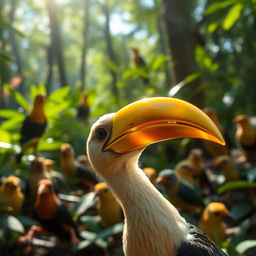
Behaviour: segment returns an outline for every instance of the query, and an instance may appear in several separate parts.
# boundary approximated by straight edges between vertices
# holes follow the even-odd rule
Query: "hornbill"
[[[35,98],[33,102],[32,108],[29,114],[25,118],[22,124],[22,126],[20,132],[21,137],[20,138],[21,152],[16,156],[16,160],[19,164],[23,155],[27,153],[27,152],[32,146],[34,155],[37,155],[37,149],[39,141],[45,130],[47,125],[47,121],[44,109],[46,96],[42,94],[38,94]]]
[[[0,202],[0,206],[1,210],[10,214],[15,215],[19,214],[22,208],[24,201],[25,197],[22,191],[21,190],[20,184],[21,182],[20,178],[19,178],[15,176],[8,176],[4,181],[0,188],[0,198],[1,198]]]
[[[230,213],[226,206],[223,203],[219,202],[210,202],[204,210],[202,214],[200,219],[199,226],[211,239],[217,242],[218,241],[225,241],[226,237],[226,233],[225,232],[227,228],[225,221],[225,218],[229,217]]]
[[[94,186],[94,190],[98,198],[97,206],[96,206],[98,214],[101,216],[102,220],[102,225],[106,227],[108,227],[118,223],[123,222],[123,218],[122,209],[112,192],[109,188],[105,182],[100,182]]]
[[[145,147],[156,142],[174,138],[187,137],[207,139],[221,144],[225,144],[221,134],[212,121],[199,109],[191,104],[181,100],[167,97],[157,97],[140,100],[129,105],[114,113],[105,115],[93,124],[87,142],[87,151],[90,163],[94,169],[108,184],[122,206],[125,217],[125,224],[123,238],[123,248],[126,256],[144,256],[148,255],[161,256],[182,256],[186,255],[195,256],[212,256],[227,255],[196,227],[187,223],[177,210],[153,185],[138,166],[138,160]]]
[[[57,195],[54,191],[54,187],[52,181],[48,179],[43,179],[38,182],[38,188],[36,200],[34,210],[34,216],[39,222],[42,226],[32,226],[26,235],[22,236],[18,241],[22,243],[27,242],[31,242],[37,232],[44,233],[50,232],[56,235],[59,239],[70,242],[73,245],[77,245],[82,238],[80,235],[76,225],[72,219],[71,215],[68,210],[60,201]]]
[[[254,117],[249,117],[246,115],[239,115],[233,120],[236,125],[235,139],[237,144],[242,150],[246,159],[247,160],[252,161],[250,160],[255,161],[256,159],[256,118]]]

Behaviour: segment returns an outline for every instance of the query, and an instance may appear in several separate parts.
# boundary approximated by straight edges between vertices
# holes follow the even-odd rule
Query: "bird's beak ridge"
[[[146,146],[156,142],[177,138],[187,137],[204,139],[216,142],[222,145],[225,145],[224,139],[216,126],[213,122],[203,111],[191,104],[182,100],[166,97],[157,97],[155,98],[150,98],[137,101],[123,108],[113,116],[111,133],[110,137],[104,146],[103,151],[109,150],[118,153],[126,153]]]

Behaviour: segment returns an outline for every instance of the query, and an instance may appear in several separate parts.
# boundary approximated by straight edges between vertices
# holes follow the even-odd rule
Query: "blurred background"
[[[116,208],[116,203],[112,194],[101,198],[94,184],[101,182],[100,177],[95,177],[86,157],[85,146],[90,127],[97,118],[106,113],[115,112],[133,101],[148,97],[159,96],[176,97],[190,102],[205,110],[225,135],[228,146],[221,149],[194,139],[180,139],[151,146],[145,151],[140,163],[142,168],[149,167],[155,170],[155,177],[163,169],[175,169],[176,175],[180,161],[188,161],[190,153],[195,149],[200,151],[201,165],[198,171],[187,169],[188,173],[179,175],[179,179],[188,183],[201,196],[205,206],[214,201],[223,202],[232,214],[233,221],[225,223],[222,219],[216,221],[225,231],[225,235],[218,234],[215,241],[232,256],[243,255],[255,255],[256,237],[255,195],[256,183],[256,136],[254,115],[256,111],[256,61],[256,0],[128,0],[124,1],[110,0],[47,0],[43,1],[21,0],[0,0],[0,175],[1,179],[0,198],[0,255],[122,255],[121,236],[123,218],[119,217],[107,224],[101,209],[104,199],[107,203],[107,208]],[[39,198],[38,183],[42,178],[52,180],[56,195],[66,208],[81,235],[79,242],[62,241],[58,234],[44,234],[36,238],[24,237],[33,225],[38,224],[38,219],[34,215],[36,198]],[[180,205],[175,205],[187,220],[197,225],[202,221],[202,209],[195,211]],[[18,181],[12,178],[8,181],[9,176],[19,177]],[[108,188],[100,189],[109,194]],[[162,191],[167,197],[169,191]],[[252,135],[244,138],[244,133]],[[72,168],[67,167],[71,161]],[[78,166],[83,172],[77,171]],[[228,168],[223,166],[228,162]]]

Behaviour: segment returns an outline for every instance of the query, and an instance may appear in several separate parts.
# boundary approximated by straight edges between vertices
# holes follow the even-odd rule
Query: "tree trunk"
[[[192,1],[182,0],[163,0],[164,8],[165,12],[164,16],[167,30],[167,35],[174,64],[173,65],[173,84],[177,84],[186,78],[190,74],[197,71],[197,67],[194,56],[196,41],[194,35],[194,30],[192,16]],[[203,97],[202,92],[198,92],[188,99],[200,107],[203,105]],[[195,91],[199,83],[200,83],[198,79],[186,86],[191,93]]]
[[[11,30],[10,31],[10,43],[12,47],[12,50],[13,54],[17,67],[17,76],[19,76],[21,80],[20,84],[18,85],[17,90],[23,94],[25,93],[24,86],[24,85],[23,64],[21,56],[19,47],[17,42],[17,38],[15,32]],[[11,26],[12,25],[13,25],[15,18],[15,14],[17,3],[17,1],[15,0],[11,0],[11,6],[9,16]]]
[[[102,6],[105,16],[105,26],[104,31],[106,43],[107,53],[109,59],[117,68],[118,66],[118,62],[115,53],[113,49],[113,44],[110,31],[110,17],[109,4],[109,0],[106,0],[105,5]],[[112,77],[112,93],[116,96],[117,102],[118,100],[119,94],[117,86],[117,74],[114,70],[110,68],[109,70]]]
[[[89,17],[90,13],[91,0],[81,0],[84,1],[84,13],[83,32],[83,43],[82,50],[81,69],[80,73],[81,79],[81,90],[84,91],[86,87],[86,83],[87,67],[87,53],[89,37],[90,15]]]
[[[154,2],[156,10],[159,10],[159,17],[157,18],[156,25],[158,32],[159,38],[159,42],[161,53],[166,56],[168,56],[170,55],[167,49],[166,42],[165,31],[163,26],[163,24],[164,26],[161,13],[162,15],[163,10],[159,9],[159,5],[157,0],[154,0]],[[165,80],[166,88],[169,89],[171,84],[171,77],[169,63],[167,60],[164,64],[165,76]]]
[[[52,52],[57,63],[58,67],[59,75],[61,86],[65,86],[69,84],[68,83],[66,73],[64,60],[62,48],[62,42],[59,30],[56,14],[56,9],[54,0],[46,0],[50,23],[51,38],[51,42]]]
[[[48,72],[46,82],[46,86],[47,94],[50,94],[52,90],[51,91],[52,86],[53,74],[53,57],[52,48],[50,44],[46,49],[47,60],[48,64]]]

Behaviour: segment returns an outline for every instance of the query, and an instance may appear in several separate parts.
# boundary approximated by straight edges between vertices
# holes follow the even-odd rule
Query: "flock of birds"
[[[12,215],[18,215],[25,212],[37,221],[39,225],[31,227],[27,233],[18,239],[19,244],[31,244],[37,233],[52,233],[61,241],[65,241],[75,246],[85,239],[80,235],[81,227],[73,220],[68,208],[59,196],[59,192],[70,188],[66,178],[75,177],[83,190],[75,191],[80,196],[92,191],[98,199],[96,207],[97,213],[101,218],[103,227],[109,227],[117,223],[125,222],[123,238],[123,248],[125,255],[129,256],[202,255],[226,255],[216,244],[229,238],[227,217],[231,217],[230,210],[233,204],[244,200],[244,197],[238,199],[235,192],[222,196],[217,194],[218,187],[227,182],[244,179],[243,173],[254,166],[256,155],[256,130],[248,116],[242,114],[233,119],[237,127],[235,137],[239,150],[239,156],[233,154],[226,134],[219,122],[216,113],[211,109],[200,110],[186,102],[171,98],[149,98],[130,104],[116,113],[103,116],[92,126],[87,143],[87,155],[76,156],[71,144],[63,143],[60,148],[60,165],[63,172],[55,171],[55,160],[40,157],[37,150],[39,142],[47,126],[47,117],[44,111],[46,96],[39,93],[35,98],[30,112],[22,124],[20,135],[21,152],[16,156],[17,165],[22,162],[25,155],[32,151],[36,158],[31,162],[25,191],[21,189],[21,179],[16,176],[2,177],[2,184],[0,188],[0,197],[6,199],[0,201],[1,210]],[[197,148],[192,149],[186,158],[177,163],[174,169],[156,170],[150,167],[140,168],[139,158],[143,150],[149,145],[156,142],[179,137],[203,138],[204,150]],[[87,120],[89,115],[88,94],[83,94],[77,117]],[[246,200],[254,201],[246,191]],[[192,224],[188,223],[182,216],[187,216]]]

